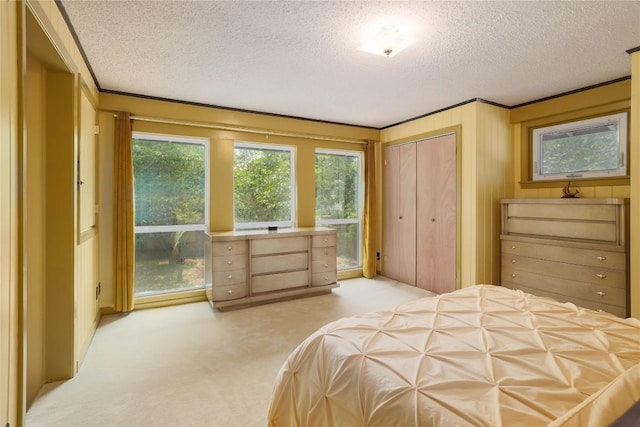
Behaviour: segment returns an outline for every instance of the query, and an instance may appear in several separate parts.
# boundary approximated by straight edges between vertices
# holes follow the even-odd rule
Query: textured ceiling
[[[640,1],[422,1],[348,1],[95,1],[61,0],[101,89],[247,110],[380,128],[476,98],[511,106],[631,75],[629,56],[625,51],[640,46]],[[357,50],[371,32],[390,24],[400,27],[400,32],[416,39],[414,44],[391,59]]]

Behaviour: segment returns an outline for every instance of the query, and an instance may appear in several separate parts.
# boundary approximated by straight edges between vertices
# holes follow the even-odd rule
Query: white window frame
[[[266,229],[274,226],[280,228],[291,228],[295,227],[296,221],[296,208],[297,204],[296,193],[296,146],[272,144],[265,144],[237,141],[234,144],[234,157],[236,148],[242,148],[266,150],[279,151],[285,151],[290,153],[290,184],[291,198],[290,213],[291,221],[274,221],[252,222],[239,223],[235,221],[235,204],[233,213],[234,221],[234,230],[245,230]],[[234,180],[234,196],[235,194],[235,178]],[[234,170],[235,168],[235,159],[234,161]]]
[[[358,233],[360,240],[357,245],[358,251],[358,265],[352,268],[362,268],[362,262],[363,217],[364,205],[364,159],[363,152],[359,151],[329,149],[317,148],[315,154],[343,155],[344,156],[354,156],[358,158],[358,178],[359,182],[358,195],[358,218],[352,219],[334,219],[316,220],[316,226],[337,225],[358,223]]]
[[[205,152],[205,181],[204,222],[201,224],[160,225],[144,226],[134,226],[134,234],[162,232],[195,231],[208,231],[209,209],[209,186],[210,178],[209,155],[210,139],[199,137],[191,137],[163,134],[136,132],[132,132],[132,140],[137,139],[167,143],[180,143],[198,145],[204,146]]]
[[[570,180],[592,178],[616,177],[627,176],[627,147],[628,143],[627,132],[627,113],[623,112],[594,118],[534,129],[532,133],[532,180],[537,181],[560,180]],[[560,133],[576,131],[614,123],[618,126],[618,137],[617,144],[618,150],[617,157],[618,168],[610,170],[586,171],[569,171],[561,173],[543,174],[541,160],[543,155],[541,142],[544,135],[552,133]]]

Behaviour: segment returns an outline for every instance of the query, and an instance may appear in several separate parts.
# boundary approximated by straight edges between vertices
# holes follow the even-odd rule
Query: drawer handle
[[[227,278],[230,280],[231,280],[233,276],[231,275],[230,274]]]
[[[228,265],[232,265],[233,263],[233,261],[232,260],[228,260],[227,263]]]
[[[328,242],[328,238],[324,238],[324,242]]]
[[[605,256],[597,256],[596,259],[600,261],[603,261],[607,259]]]
[[[517,248],[515,247],[517,246],[513,245],[512,244],[511,249],[515,249],[514,250]]]
[[[511,264],[514,264],[516,263],[516,260],[514,259],[513,258],[511,262],[513,263]]]
[[[515,278],[517,275],[514,273],[512,273],[511,276],[513,278]]]
[[[607,277],[605,274],[596,274],[597,277],[601,279],[603,279]]]
[[[597,291],[599,292],[596,292],[596,294],[602,297],[606,295],[606,293],[601,291]]]
[[[233,246],[229,245],[228,247],[227,245],[227,248],[230,252],[233,248]]]
[[[328,265],[326,262],[324,266],[325,268],[328,267]]]
[[[232,294],[233,292],[233,290],[228,290],[227,292],[228,294]]]
[[[596,309],[598,310],[596,311],[601,313],[605,311],[601,309]]]

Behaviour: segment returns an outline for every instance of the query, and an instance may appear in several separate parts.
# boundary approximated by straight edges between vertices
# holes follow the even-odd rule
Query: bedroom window
[[[572,180],[584,178],[618,177],[627,175],[627,112],[541,128],[534,129],[532,135],[532,172],[533,181],[554,180]]]
[[[135,296],[140,297],[200,289],[204,288],[204,266],[205,220],[207,216],[208,178],[208,140],[164,135],[134,133],[132,141],[134,176],[135,213]]]
[[[280,228],[289,228],[294,226],[295,210],[295,190],[294,147],[266,145],[237,142],[234,148],[234,221],[236,230],[246,230],[265,229],[269,226],[276,226]]]
[[[362,152],[322,150],[318,149],[315,156],[316,198],[316,225],[337,229],[338,245],[338,270],[345,270],[361,267],[362,227],[362,215],[364,194],[363,179]]]

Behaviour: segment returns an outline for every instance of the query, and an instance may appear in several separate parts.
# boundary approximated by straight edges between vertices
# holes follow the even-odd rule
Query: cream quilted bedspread
[[[636,381],[622,381],[631,373],[637,376],[640,359],[640,322],[634,319],[623,319],[492,285],[478,285],[451,293],[423,299],[399,306],[392,310],[340,319],[323,327],[306,339],[288,358],[277,377],[268,416],[270,426],[528,426],[547,425],[554,422],[558,425],[580,425],[579,419],[589,419],[589,407],[605,389],[607,400],[616,401],[620,392],[629,403],[640,398],[640,384]],[[600,422],[611,421],[627,408],[631,403],[615,410],[603,405],[608,413],[598,413]]]

